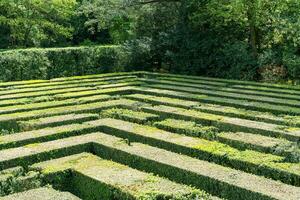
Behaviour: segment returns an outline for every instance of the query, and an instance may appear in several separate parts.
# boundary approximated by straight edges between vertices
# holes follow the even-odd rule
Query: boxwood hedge
[[[78,75],[93,74],[108,72],[116,72],[123,71],[122,63],[125,59],[122,50],[119,46],[91,46],[89,47],[75,47],[59,48],[37,49],[26,49],[12,50],[0,52],[0,81],[28,80],[31,79],[49,79],[57,77]]]

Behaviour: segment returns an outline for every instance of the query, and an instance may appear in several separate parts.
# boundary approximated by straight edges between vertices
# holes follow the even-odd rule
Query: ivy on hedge
[[[27,49],[13,50],[0,52],[0,81],[30,80],[31,79],[48,79],[65,76],[84,75],[89,74],[124,71],[123,70],[121,61],[125,61],[122,49],[118,46],[93,46],[89,47],[77,47],[59,48],[37,49]]]

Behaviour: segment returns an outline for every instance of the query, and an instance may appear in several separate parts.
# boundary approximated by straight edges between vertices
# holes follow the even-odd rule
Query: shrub
[[[285,82],[289,79],[289,83],[299,84],[300,76],[300,59],[299,50],[296,48],[282,48],[276,47],[278,48],[269,49],[262,52],[258,59],[260,68],[259,71],[262,81],[273,82]]]
[[[135,40],[131,40],[126,42],[122,45],[123,61],[124,65],[122,66],[125,66],[127,71],[137,70],[139,71],[143,71],[147,70],[149,71],[153,71],[152,55],[151,50],[151,39],[146,37],[144,38]]]
[[[288,77],[293,80],[295,84],[299,84],[300,78],[300,53],[298,49],[293,51],[294,50],[285,51],[283,55],[283,63],[286,67],[288,71]]]
[[[242,42],[236,42],[232,44],[228,43],[224,45],[220,51],[218,56],[216,58],[216,63],[214,72],[214,74],[215,72],[217,77],[222,77],[231,79],[248,80],[254,80],[256,79],[257,71],[257,64],[255,59],[251,54],[246,44]]]
[[[9,51],[0,53],[0,80],[4,81],[17,80],[40,79],[45,79],[47,76],[46,72],[48,67],[50,66],[50,62],[47,57],[45,51],[36,52],[38,51]]]
[[[57,77],[68,76],[92,74],[97,73],[116,72],[122,71],[124,70],[120,67],[122,59],[124,63],[124,57],[119,46],[94,46],[92,47],[79,47],[59,48],[37,49],[27,49],[13,50],[0,52],[0,80],[3,81],[24,80],[35,79],[48,79]]]
[[[276,83],[281,82],[285,79],[287,75],[287,71],[286,68],[280,65],[267,65],[260,67],[259,72],[259,73],[263,82],[267,82]]]

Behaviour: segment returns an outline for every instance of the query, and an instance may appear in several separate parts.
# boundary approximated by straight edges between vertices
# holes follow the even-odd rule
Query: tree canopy
[[[63,41],[63,42],[72,37],[73,28],[71,25],[70,20],[74,14],[74,9],[77,4],[76,0],[52,0],[48,1],[40,0],[11,0],[7,1],[3,0],[0,3],[0,24],[1,28],[0,39],[0,45],[4,48],[8,46],[21,46],[26,47],[56,44]]]

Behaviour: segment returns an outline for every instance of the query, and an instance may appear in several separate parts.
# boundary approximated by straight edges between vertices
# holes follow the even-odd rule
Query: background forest
[[[218,77],[246,80],[259,80],[271,82],[289,81],[296,84],[300,76],[300,0],[294,0],[155,0],[17,0],[0,0],[0,49],[4,52],[8,49],[42,47],[96,46],[101,45],[119,45],[131,58],[125,70],[146,70]]]

